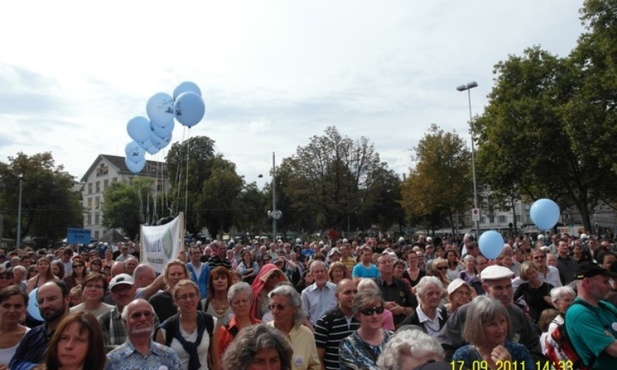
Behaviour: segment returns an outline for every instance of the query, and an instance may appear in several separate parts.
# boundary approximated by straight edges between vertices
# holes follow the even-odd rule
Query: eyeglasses
[[[384,307],[382,306],[376,306],[378,307],[360,309],[359,312],[366,316],[371,316],[374,314],[372,313],[382,314],[384,311]]]
[[[133,319],[138,319],[142,317],[142,316],[146,318],[147,319],[151,318],[153,316],[153,312],[149,311],[143,311],[141,312],[134,312],[129,316]]]
[[[175,298],[178,300],[184,300],[193,299],[197,297],[197,294],[195,293],[191,293],[189,294],[178,296]]]
[[[547,257],[544,255],[540,255],[538,256],[534,256],[533,259],[544,259]]]
[[[288,306],[281,304],[272,304],[268,306],[269,310],[272,311],[275,309],[281,311],[288,307]]]

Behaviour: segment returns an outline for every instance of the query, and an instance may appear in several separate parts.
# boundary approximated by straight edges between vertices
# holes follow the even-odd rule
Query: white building
[[[111,183],[120,182],[131,183],[134,178],[138,177],[147,177],[156,179],[151,190],[154,192],[160,192],[168,190],[169,185],[165,178],[166,172],[165,168],[166,166],[164,162],[147,161],[146,165],[142,171],[136,175],[127,168],[125,162],[125,157],[101,154],[96,159],[83,176],[81,182],[83,183],[82,194],[84,213],[84,229],[91,229],[91,235],[93,239],[100,239],[107,230],[102,224],[103,220],[103,212],[104,192]]]

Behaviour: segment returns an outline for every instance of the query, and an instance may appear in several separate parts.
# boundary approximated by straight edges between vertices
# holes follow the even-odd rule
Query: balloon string
[[[190,127],[189,130],[187,134],[187,146],[186,144],[187,150],[186,170],[185,189],[185,195],[184,220],[188,219],[188,181],[189,167],[190,145]]]

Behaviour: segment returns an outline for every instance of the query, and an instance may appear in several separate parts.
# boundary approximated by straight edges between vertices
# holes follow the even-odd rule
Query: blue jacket
[[[190,262],[186,264],[189,274],[190,279],[194,282],[199,286],[201,298],[203,299],[207,298],[208,294],[207,289],[208,285],[208,281],[210,273],[210,268],[207,263],[202,263],[202,267],[200,276],[197,276],[193,266]]]

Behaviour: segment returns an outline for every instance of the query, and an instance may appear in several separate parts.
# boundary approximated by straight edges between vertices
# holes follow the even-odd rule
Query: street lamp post
[[[472,88],[474,88],[478,86],[477,82],[473,81],[466,84],[461,85],[456,88],[459,92],[467,91],[468,95],[469,117],[469,121],[471,137],[471,145],[472,167],[473,188],[474,196],[474,208],[478,210],[478,200],[477,185],[475,165],[475,152],[474,135],[474,131],[472,121],[471,96],[470,92]],[[475,224],[476,235],[475,236],[477,242],[479,239],[479,219],[476,219]]]
[[[18,208],[17,229],[16,244],[16,248],[20,248],[21,240],[21,224],[22,202],[22,186],[23,174],[20,173],[18,177],[19,177],[19,189]]]
[[[271,186],[272,194],[272,210],[268,212],[268,217],[272,217],[272,222],[273,242],[276,242],[277,230],[277,222],[282,216],[282,212],[276,209],[276,187],[275,180],[276,182],[275,165],[275,152],[273,152],[272,163],[272,182]]]

